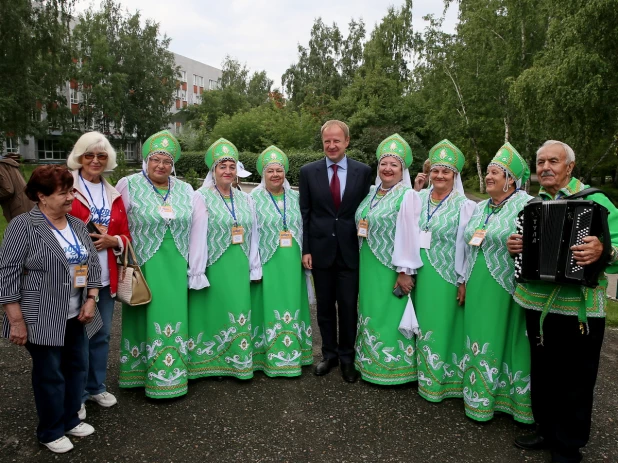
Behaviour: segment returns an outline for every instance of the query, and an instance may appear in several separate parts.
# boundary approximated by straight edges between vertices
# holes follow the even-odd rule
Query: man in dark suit
[[[359,377],[354,367],[354,348],[357,326],[357,307],[359,272],[359,248],[354,214],[360,203],[368,193],[372,180],[371,169],[366,165],[348,158],[345,153],[350,141],[348,125],[340,121],[331,120],[325,123],[321,129],[323,148],[326,158],[303,166],[300,171],[300,206],[303,219],[303,266],[313,272],[317,301],[317,317],[322,339],[322,359],[316,367],[314,373],[319,376],[325,375],[340,362],[342,375],[347,382],[354,382]]]

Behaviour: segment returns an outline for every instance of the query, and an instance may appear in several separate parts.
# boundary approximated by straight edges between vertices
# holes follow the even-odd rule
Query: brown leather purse
[[[131,306],[137,306],[149,303],[152,299],[152,294],[144,277],[140,267],[136,264],[137,260],[130,241],[126,242],[123,255],[119,256],[117,261],[118,275],[118,285],[116,298],[120,301]],[[129,261],[129,252],[131,256],[131,261]]]

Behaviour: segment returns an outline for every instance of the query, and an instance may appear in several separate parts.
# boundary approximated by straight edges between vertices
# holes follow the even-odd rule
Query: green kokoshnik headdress
[[[172,158],[175,163],[181,156],[181,148],[178,141],[169,130],[164,130],[159,132],[158,132],[148,138],[144,143],[142,149],[142,156],[145,161],[150,156],[156,154],[163,154]]]
[[[447,139],[444,139],[432,147],[429,152],[429,158],[431,167],[445,167],[457,173],[461,172],[465,164],[465,156],[459,148]]]
[[[513,177],[518,183],[518,187],[526,182],[530,176],[530,170],[527,163],[523,158],[511,144],[507,142],[500,148],[488,166],[492,166],[493,165],[499,167],[505,171],[507,175]]]
[[[239,158],[238,151],[234,144],[224,138],[220,138],[211,145],[206,152],[205,159],[206,166],[211,170],[220,162],[228,160],[231,161],[238,162]]]
[[[274,164],[280,165],[284,170],[287,175],[289,168],[289,161],[287,155],[281,150],[277,146],[272,145],[267,148],[258,156],[256,166],[257,170],[260,175],[263,175],[263,172],[269,165]]]
[[[412,151],[408,143],[398,134],[393,134],[380,143],[376,151],[376,157],[379,163],[383,157],[394,156],[398,158],[402,163],[406,170],[411,165],[413,160]]]

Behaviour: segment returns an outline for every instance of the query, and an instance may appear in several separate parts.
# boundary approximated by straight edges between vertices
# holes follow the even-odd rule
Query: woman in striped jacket
[[[15,217],[6,230],[0,253],[0,304],[4,305],[3,335],[16,345],[25,345],[33,360],[32,383],[39,422],[37,436],[40,442],[55,453],[63,453],[72,449],[73,445],[66,435],[83,437],[94,433],[94,427],[80,421],[78,415],[88,367],[86,335],[91,336],[101,328],[102,322],[96,306],[101,279],[101,269],[96,251],[84,223],[69,214],[73,199],[73,178],[65,167],[49,165],[35,168],[26,188],[26,195],[37,204],[31,211]]]

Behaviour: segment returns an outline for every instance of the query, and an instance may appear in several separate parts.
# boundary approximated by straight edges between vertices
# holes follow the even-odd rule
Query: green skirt
[[[466,361],[463,382],[463,391],[466,416],[478,421],[487,421],[492,419],[495,411],[501,411],[512,415],[515,420],[524,423],[533,423],[530,395],[530,350],[526,333],[525,312],[513,299],[510,294],[497,283],[489,272],[483,252],[480,250],[467,285],[464,321],[465,357]]]
[[[187,299],[187,263],[177,249],[173,237],[168,229],[158,250],[141,268],[152,294],[152,300],[149,304],[133,307],[122,304],[122,333],[119,383],[122,388],[145,387],[146,396],[153,398],[171,398],[186,394],[188,388],[187,365],[188,310]]]
[[[263,370],[267,376],[300,376],[302,366],[312,364],[312,336],[306,280],[301,261],[300,249],[296,241],[292,240],[294,246],[285,248],[279,247],[271,258],[263,267],[263,279],[261,283],[251,284],[251,293],[252,325],[254,332],[257,330],[259,341],[254,344],[254,370]]]
[[[414,345],[416,341],[406,339],[398,330],[408,299],[407,297],[399,299],[392,292],[398,276],[397,272],[385,266],[374,256],[369,247],[364,240],[360,254],[359,305],[358,330],[356,344],[355,366],[363,379],[369,382],[385,385],[395,385],[417,380],[416,355]]]
[[[415,309],[421,333],[417,338],[418,380],[418,392],[425,399],[432,402],[439,402],[447,398],[456,397],[460,398],[463,394],[462,390],[464,345],[463,327],[464,319],[464,307],[457,305],[457,287],[443,279],[430,263],[425,250],[421,248],[422,267],[418,269],[414,298]]]
[[[253,344],[258,341],[252,336],[252,313],[250,303],[250,269],[248,260],[240,245],[230,245],[220,258],[205,271],[211,286],[198,290],[189,290],[189,378],[213,376],[231,376],[241,379],[250,379],[253,375]]]

